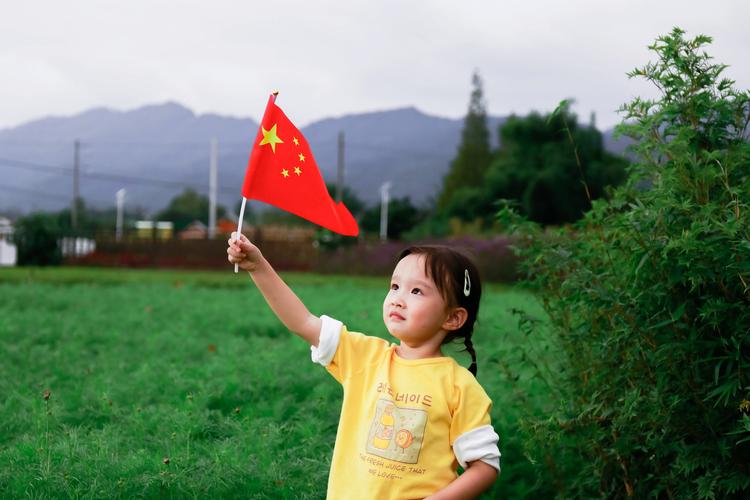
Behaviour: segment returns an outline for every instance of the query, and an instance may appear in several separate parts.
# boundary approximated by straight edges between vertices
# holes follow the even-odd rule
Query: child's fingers
[[[246,258],[246,254],[240,251],[241,250],[232,245],[230,245],[227,250],[228,255],[234,258],[242,260],[242,259]]]
[[[241,234],[239,236],[239,242],[250,243],[250,241],[245,235]],[[239,233],[235,232],[232,232],[231,235],[230,241],[238,241],[237,234]]]
[[[239,240],[236,239],[237,233],[233,231],[229,240],[227,241],[228,245],[228,254],[230,251],[230,249],[234,251],[236,255],[243,259],[247,257],[253,251],[254,247],[252,243],[243,235],[241,235]]]

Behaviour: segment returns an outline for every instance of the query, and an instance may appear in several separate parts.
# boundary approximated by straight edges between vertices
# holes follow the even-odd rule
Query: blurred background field
[[[0,395],[0,497],[130,498],[135,496],[160,497],[323,498],[341,403],[341,388],[321,367],[310,363],[309,347],[279,324],[245,273],[69,268],[0,269]],[[541,320],[544,312],[532,294],[521,289],[490,284],[486,287],[475,344],[479,358],[479,379],[494,402],[492,420],[501,438],[503,475],[486,497],[521,497],[545,491],[546,485],[536,483],[534,467],[523,455],[520,417],[545,407],[545,389],[522,358],[519,344],[545,349],[544,339],[528,337],[518,329],[516,309]],[[354,330],[384,337],[380,308],[387,286],[385,278],[284,274],[286,280],[314,313],[336,316]],[[468,355],[450,350],[461,364],[468,366]]]

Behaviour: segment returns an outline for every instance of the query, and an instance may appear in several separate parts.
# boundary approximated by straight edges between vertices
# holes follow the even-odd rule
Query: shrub
[[[397,261],[397,257],[403,249],[413,244],[438,244],[450,246],[465,252],[473,258],[479,269],[482,279],[493,282],[512,282],[516,280],[517,260],[510,247],[511,241],[508,237],[499,236],[489,239],[483,239],[466,236],[457,238],[421,239],[408,242],[396,241],[376,242],[378,241],[363,242],[355,246],[338,248],[333,251],[322,252],[313,271],[321,273],[335,273],[382,276],[390,276]]]
[[[719,78],[726,66],[717,64],[701,48],[712,40],[704,35],[688,40],[677,27],[650,47],[658,59],[628,75],[648,79],[661,93],[656,100],[637,99],[621,107],[626,119],[618,131],[634,139],[636,162],[630,166],[628,183],[614,191],[612,200],[595,200],[591,210],[573,227],[543,234],[540,227],[521,218],[511,208],[500,211],[501,218],[514,226],[521,238],[518,247],[527,281],[538,288],[553,326],[554,340],[561,353],[552,376],[547,375],[552,399],[559,404],[543,419],[529,419],[529,453],[543,463],[560,497],[605,497],[715,498],[738,497],[750,494],[750,178],[750,149],[746,135],[750,112],[750,93],[733,89],[733,81]]]
[[[18,266],[35,266],[58,265],[62,262],[61,251],[58,244],[58,239],[62,237],[62,232],[57,221],[57,216],[53,214],[39,213],[34,213],[17,220],[15,226],[14,241],[17,246]]]

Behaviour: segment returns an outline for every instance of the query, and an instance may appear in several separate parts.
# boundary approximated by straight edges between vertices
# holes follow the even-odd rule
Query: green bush
[[[549,381],[550,399],[556,406],[544,419],[528,417],[528,453],[541,463],[560,498],[592,497],[729,498],[750,495],[750,203],[750,147],[747,141],[747,126],[750,119],[750,93],[733,89],[734,81],[719,78],[726,66],[714,63],[702,48],[712,40],[704,35],[688,40],[678,27],[649,46],[658,59],[629,74],[653,82],[661,95],[655,100],[636,99],[622,107],[625,119],[618,131],[634,139],[636,162],[630,167],[628,183],[615,190],[612,199],[594,201],[592,209],[572,228],[544,232],[509,209],[500,211],[502,221],[513,224],[521,237],[517,252],[523,256],[527,281],[538,288],[552,323],[555,341],[563,356],[554,365],[539,365],[539,374]]]
[[[19,266],[35,266],[58,265],[62,262],[61,251],[58,244],[58,239],[62,237],[62,231],[58,222],[58,218],[55,214],[39,213],[34,213],[15,221],[14,242],[17,246],[17,260]]]

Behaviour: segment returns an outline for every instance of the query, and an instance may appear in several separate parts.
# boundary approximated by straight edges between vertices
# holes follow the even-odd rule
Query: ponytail
[[[468,336],[464,338],[464,344],[472,359],[472,363],[468,369],[476,378],[477,372],[477,368],[476,355],[471,338]]]

